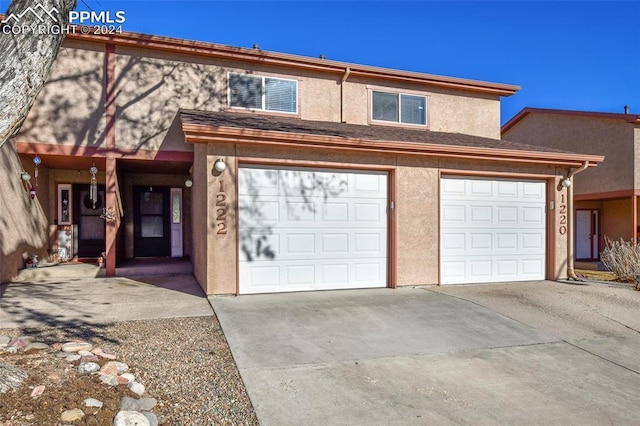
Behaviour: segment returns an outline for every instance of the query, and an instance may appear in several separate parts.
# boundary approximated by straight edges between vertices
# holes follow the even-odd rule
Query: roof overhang
[[[178,54],[250,62],[283,67],[303,69],[314,71],[327,72],[340,75],[347,73],[351,76],[355,76],[397,82],[406,82],[429,85],[438,87],[468,91],[498,96],[509,96],[520,90],[519,86],[507,84],[444,76],[384,68],[275,52],[229,46],[225,45],[167,37],[129,32],[108,35],[98,34],[84,34],[78,30],[65,35],[67,39],[134,48],[147,49]]]
[[[503,125],[501,129],[502,135],[512,128],[529,114],[538,113],[565,116],[569,116],[599,119],[610,119],[619,120],[633,124],[640,124],[640,115],[633,114],[613,113],[567,110],[551,109],[526,107],[519,112]]]
[[[587,163],[591,168],[604,160],[603,156],[556,152],[516,150],[445,145],[440,144],[385,140],[376,140],[298,133],[260,130],[214,125],[183,123],[182,127],[186,143],[227,143],[298,148],[310,148],[409,155],[472,160],[495,161],[517,163],[540,164],[568,167],[577,167]]]

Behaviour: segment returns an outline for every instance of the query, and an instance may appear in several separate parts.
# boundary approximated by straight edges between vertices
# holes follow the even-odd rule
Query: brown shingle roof
[[[501,133],[504,134],[529,114],[545,114],[571,116],[587,118],[602,119],[613,119],[625,121],[625,122],[635,124],[640,124],[640,115],[636,114],[616,113],[570,110],[551,109],[527,107],[523,109],[502,126]]]
[[[242,129],[333,137],[374,141],[406,142],[492,149],[558,153],[570,153],[568,152],[546,147],[530,145],[521,143],[456,133],[437,132],[428,130],[379,125],[361,125],[320,121],[302,120],[298,118],[228,112],[212,112],[189,110],[181,110],[180,114],[183,125],[199,125],[211,127],[228,127]]]

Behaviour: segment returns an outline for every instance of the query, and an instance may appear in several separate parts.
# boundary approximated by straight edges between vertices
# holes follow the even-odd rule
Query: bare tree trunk
[[[18,132],[37,96],[44,84],[64,38],[64,32],[68,27],[69,12],[76,6],[76,0],[13,0],[4,17],[5,23],[0,24],[0,146]]]

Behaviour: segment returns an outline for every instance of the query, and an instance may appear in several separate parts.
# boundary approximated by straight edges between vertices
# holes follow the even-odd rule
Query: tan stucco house
[[[402,71],[271,52],[131,33],[116,35],[68,35],[47,82],[19,134],[1,149],[0,190],[3,218],[0,222],[0,280],[11,280],[30,253],[51,251],[64,259],[98,258],[104,252],[106,275],[117,275],[118,267],[132,258],[189,258],[195,276],[207,294],[237,294],[353,288],[551,279],[567,276],[567,190],[559,183],[577,168],[595,166],[603,157],[500,140],[500,98],[517,92],[516,86]],[[34,158],[39,164],[36,186]]]
[[[596,260],[604,246],[605,236],[615,240],[623,239],[627,241],[639,235],[638,197],[640,193],[640,115],[630,114],[625,107],[625,113],[609,113],[530,108],[525,108],[505,124],[502,129],[503,137],[508,140],[588,154],[605,156],[606,160],[596,168],[591,168],[575,176],[574,194],[575,204],[575,257],[581,260]]]

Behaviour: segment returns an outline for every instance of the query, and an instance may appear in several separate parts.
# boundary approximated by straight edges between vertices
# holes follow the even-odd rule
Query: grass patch
[[[576,269],[575,271],[578,277],[583,278],[604,281],[616,281],[616,275],[609,271],[586,270],[584,269]]]

